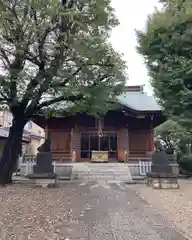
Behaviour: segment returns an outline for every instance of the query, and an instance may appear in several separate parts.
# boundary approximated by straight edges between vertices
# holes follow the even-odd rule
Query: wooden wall
[[[118,113],[113,116],[109,116],[105,118],[104,123],[105,124],[104,128],[109,131],[112,130],[117,132],[118,140],[118,151],[123,151],[127,150],[129,157],[133,157],[146,156],[147,158],[147,153],[154,150],[154,143],[153,139],[152,126],[148,120],[144,119],[138,119],[131,117],[124,117]],[[60,159],[61,161],[71,160],[72,156],[71,155],[73,151],[75,151],[78,159],[76,160],[80,160],[80,133],[95,129],[96,130],[94,125],[95,123],[94,119],[86,116],[73,116],[75,117],[70,117],[55,119],[48,120],[46,128],[45,126],[45,132],[49,131],[51,134],[51,141],[52,143],[51,148],[54,160]]]
[[[52,130],[50,134],[51,134],[51,149],[53,157],[53,159],[58,161],[61,160],[61,161],[66,160],[70,160],[71,156],[70,148],[71,140],[71,136],[69,130],[68,132],[60,131],[54,131]]]
[[[152,152],[154,149],[154,141],[153,136],[152,129],[133,129],[135,130],[129,129],[129,156],[132,157],[146,156],[147,158],[147,153]]]

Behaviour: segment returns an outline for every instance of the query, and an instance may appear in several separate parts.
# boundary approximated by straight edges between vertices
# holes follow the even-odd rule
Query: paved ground
[[[189,239],[192,239],[192,183],[192,179],[187,179],[189,180],[179,180],[180,188],[181,189],[173,189],[165,190],[153,189],[143,184],[135,185],[129,185],[131,188],[138,192],[139,195],[147,202],[151,205],[158,211],[166,217],[169,221],[174,223],[177,227],[177,228],[183,230],[181,231],[185,232]]]
[[[55,189],[30,188],[23,185],[16,185],[6,188],[0,188],[0,239],[9,240],[25,240],[29,239],[36,240],[52,239],[86,240],[184,240],[185,238],[180,234],[162,216],[139,197],[134,189],[128,188],[125,184],[111,183],[106,184],[93,182],[85,183],[70,183],[62,185],[62,187]]]

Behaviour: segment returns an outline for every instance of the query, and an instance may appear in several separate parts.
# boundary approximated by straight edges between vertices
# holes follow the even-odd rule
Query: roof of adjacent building
[[[8,138],[9,132],[9,127],[0,127],[0,138]],[[22,140],[25,142],[30,142],[30,136],[28,132],[24,131]]]

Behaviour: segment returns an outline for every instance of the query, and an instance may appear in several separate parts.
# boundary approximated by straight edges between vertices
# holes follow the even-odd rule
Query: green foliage
[[[181,125],[177,122],[171,119],[167,121],[155,128],[155,134],[158,135],[159,135],[165,140],[171,139],[173,141],[176,148],[177,153],[180,154],[181,152],[182,156],[184,154],[188,154],[192,149],[190,151],[189,144],[191,144],[192,142],[192,135],[190,130],[188,130]]]
[[[192,140],[192,137],[191,132],[188,131],[182,126],[175,121],[173,120],[169,120],[156,127],[155,129],[155,133],[158,135],[162,135],[160,136],[164,139],[169,138],[175,142],[182,141],[186,143],[187,143]]]
[[[116,101],[116,96],[122,92],[125,82],[125,64],[119,54],[114,51],[108,40],[112,28],[118,24],[118,20],[115,17],[113,9],[110,4],[110,0],[96,0],[92,1],[86,0],[68,0],[66,6],[62,7],[59,0],[21,0],[0,1],[0,66],[3,73],[0,77],[1,84],[0,89],[0,96],[1,106],[8,106],[14,116],[19,115],[24,115],[26,119],[31,117],[41,109],[51,105],[53,108],[64,109],[68,111],[87,111],[91,114],[98,114],[105,113],[112,105],[110,103]]]
[[[182,157],[180,161],[179,160],[179,165],[181,169],[188,173],[192,173],[192,155],[187,155],[183,157]]]
[[[148,68],[151,79],[151,83],[154,89],[155,94],[161,104],[165,109],[168,115],[176,116],[178,122],[191,130],[192,124],[191,120],[192,114],[192,91],[187,88],[192,88],[192,45],[191,41],[192,37],[192,0],[170,0],[168,1],[164,1],[164,6],[161,11],[156,11],[148,18],[146,31],[137,31],[138,40],[139,44],[138,49],[139,53],[144,57]]]

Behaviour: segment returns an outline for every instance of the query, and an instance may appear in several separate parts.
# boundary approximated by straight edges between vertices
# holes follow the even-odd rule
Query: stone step
[[[102,175],[104,176],[89,176],[91,175],[87,176],[83,175],[85,176],[74,176],[74,175],[70,178],[73,179],[84,180],[88,179],[91,180],[89,179],[94,180],[115,180],[124,181],[128,181],[131,179],[127,176],[125,176],[117,177],[112,175],[110,176]]]
[[[72,172],[72,174],[87,175],[129,175],[129,172]]]
[[[103,164],[99,165],[95,166],[97,165],[86,166],[86,168],[78,167],[74,167],[72,171],[72,179],[87,180],[112,180],[119,181],[132,182],[132,178],[130,174],[129,167],[127,166],[115,166],[117,165],[111,166],[105,165],[105,166]]]

